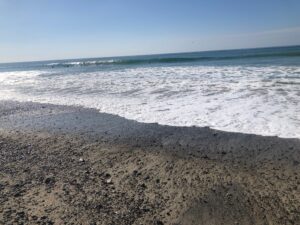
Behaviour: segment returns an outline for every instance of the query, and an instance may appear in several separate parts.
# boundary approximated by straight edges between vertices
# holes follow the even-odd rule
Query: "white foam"
[[[94,61],[96,60],[90,61],[78,61],[68,62],[52,63],[47,64],[47,66],[54,67],[58,66],[59,68],[59,66],[63,67],[74,66],[91,65],[104,64],[110,64],[118,61],[116,60],[111,59],[107,60],[100,60]]]
[[[300,68],[289,66],[252,67],[232,66],[215,67],[205,66],[173,66],[169,67],[148,67],[109,71],[105,71],[57,76],[38,76],[46,72],[26,72],[0,73],[0,99],[6,99],[72,105],[79,105],[96,108],[103,112],[115,114],[143,122],[157,122],[161,124],[184,126],[209,126],[217,129],[229,131],[300,138],[300,84]]]

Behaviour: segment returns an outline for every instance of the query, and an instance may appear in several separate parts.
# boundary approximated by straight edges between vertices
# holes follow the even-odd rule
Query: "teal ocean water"
[[[0,99],[74,105],[96,108],[102,112],[110,113],[143,122],[156,122],[163,124],[181,126],[208,126],[221,130],[300,138],[300,46],[286,47],[217,51],[123,57],[79,59],[33,62],[0,64]]]

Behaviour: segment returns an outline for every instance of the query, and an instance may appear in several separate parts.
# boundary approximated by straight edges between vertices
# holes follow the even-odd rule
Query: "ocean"
[[[80,59],[0,64],[0,100],[28,101],[68,105],[77,105],[97,109],[101,112],[119,115],[126,118],[148,123],[155,123],[174,126],[207,126],[219,130],[294,138],[300,138],[300,46],[285,47],[215,51],[139,56]]]

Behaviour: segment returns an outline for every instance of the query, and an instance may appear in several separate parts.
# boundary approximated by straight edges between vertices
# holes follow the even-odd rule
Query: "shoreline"
[[[1,155],[0,178],[1,201],[0,212],[0,224],[19,222],[27,224],[178,224],[186,225],[199,224],[239,224],[243,225],[258,224],[296,224],[300,219],[300,139],[289,139],[219,131],[208,128],[192,127],[175,127],[142,123],[80,107],[60,106],[47,104],[0,101],[0,149]]]

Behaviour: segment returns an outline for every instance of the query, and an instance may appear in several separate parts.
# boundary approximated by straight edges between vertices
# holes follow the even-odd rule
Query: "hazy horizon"
[[[201,2],[193,0],[186,2],[168,0],[164,1],[143,1],[132,0],[125,3],[119,0],[111,1],[92,1],[88,3],[82,0],[70,1],[48,1],[38,2],[33,0],[25,1],[0,0],[0,27],[3,32],[0,37],[0,63],[38,61],[122,56],[209,51],[239,49],[300,45],[300,1],[290,0],[283,2],[279,0],[270,0],[262,2],[257,0],[251,2],[230,0],[226,5],[219,0],[207,2]]]
[[[144,56],[149,56],[154,55],[152,56],[159,55],[179,54],[192,53],[198,53],[213,52],[232,51],[245,50],[250,49],[248,50],[255,49],[259,49],[278,48],[297,47],[299,47],[300,45],[300,44],[295,44],[297,45],[276,46],[265,46],[261,47],[245,48],[238,48],[230,49],[232,48],[224,49],[202,50],[198,51],[180,52],[173,52],[157,53],[143,54],[123,55],[103,56],[90,57],[86,57],[80,58],[81,57],[75,58],[65,58],[47,59],[43,60],[23,61],[18,61],[4,62],[0,62],[0,64],[21,63],[41,62],[54,61],[74,60],[94,59],[99,59],[104,58],[102,59],[109,58],[127,57]]]

